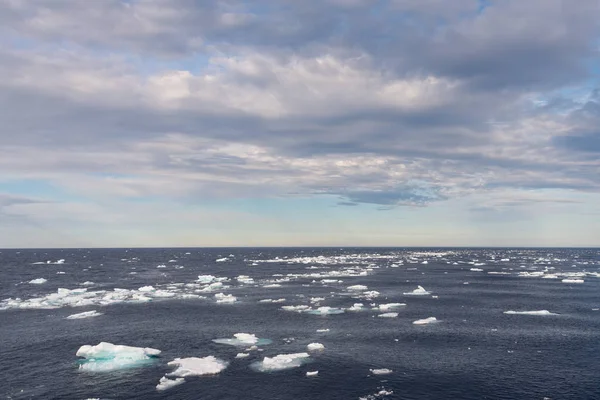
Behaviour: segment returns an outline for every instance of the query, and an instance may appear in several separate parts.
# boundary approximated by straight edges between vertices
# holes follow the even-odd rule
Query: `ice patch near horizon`
[[[235,303],[237,300],[237,298],[230,294],[218,293],[214,295],[215,298],[217,303]]]
[[[237,353],[235,357],[237,359],[247,358],[250,354],[246,353]]]
[[[276,299],[272,299],[268,298],[270,299],[263,299],[258,301],[258,303],[281,303],[286,301],[286,299],[284,298]]]
[[[301,353],[282,354],[271,357],[266,357],[261,361],[251,364],[251,367],[261,372],[269,372],[289,369],[298,367],[310,361],[310,355],[305,352]]]
[[[349,286],[345,289],[352,291],[364,291],[368,290],[368,287],[364,285],[351,285],[353,286]]]
[[[379,314],[378,317],[387,318],[394,318],[398,316],[398,313],[396,312],[391,312],[387,313]]]
[[[329,315],[340,314],[344,313],[344,310],[337,308],[326,306],[321,306],[323,307],[319,307],[316,309],[312,309],[304,310],[305,313],[316,315]]]
[[[535,315],[539,316],[552,315],[558,315],[560,314],[549,312],[551,311],[545,310],[524,311],[520,311],[508,310],[509,311],[504,311],[504,314],[515,315]]]
[[[370,369],[370,372],[375,375],[385,375],[393,373],[393,370],[386,368],[383,368],[379,369]]]
[[[47,279],[43,278],[38,278],[31,280],[27,283],[32,284],[43,284],[47,282]]]
[[[406,303],[389,303],[385,304],[381,304],[373,308],[374,310],[385,311],[391,310],[406,306]]]
[[[104,313],[100,313],[95,310],[91,311],[90,311],[73,314],[66,317],[66,319],[82,319],[100,316]]]
[[[313,377],[318,376],[319,371],[307,371],[306,374],[307,377]]]
[[[428,318],[416,320],[417,321],[413,321],[413,324],[418,325],[423,325],[435,323],[440,321],[435,318],[437,317],[428,317]]]
[[[584,283],[584,280],[582,279],[578,279],[566,278],[561,280],[562,283],[575,283],[577,284]]]
[[[167,376],[171,376],[184,378],[190,376],[214,375],[219,373],[228,367],[228,362],[224,361],[213,356],[208,356],[201,358],[196,357],[184,358],[175,358],[174,360],[167,363],[168,366],[173,366],[178,367],[172,372],[167,374]]]
[[[81,346],[75,355],[85,359],[80,361],[79,369],[92,372],[104,372],[135,367],[147,364],[153,362],[155,358],[159,356],[162,351],[151,348],[145,348],[121,345],[116,345],[106,342],[100,342],[97,346],[87,345]]]
[[[402,294],[406,295],[430,295],[431,293],[421,286],[418,286],[416,290],[415,288],[412,292],[406,292]]]
[[[216,343],[229,345],[236,346],[263,345],[272,343],[272,340],[268,339],[262,339],[257,337],[253,334],[243,333],[235,333],[233,338],[225,338],[213,339],[212,341]]]

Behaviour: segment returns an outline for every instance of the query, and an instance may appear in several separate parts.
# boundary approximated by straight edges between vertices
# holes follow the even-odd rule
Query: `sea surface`
[[[381,399],[600,399],[600,249],[310,248],[258,248],[178,249],[102,249],[0,250],[0,399],[262,399],[266,400]],[[96,346],[101,342],[161,350],[161,355],[136,358],[127,353],[84,358],[76,355],[82,345]],[[206,368],[184,373],[168,363],[175,359],[198,357]],[[172,389],[156,390],[161,378],[176,379],[173,373],[185,376]],[[240,333],[247,342],[223,341]],[[321,343],[324,348],[307,350],[310,343]],[[66,318],[87,311],[87,318]],[[277,355],[302,354],[291,358]],[[217,364],[225,368],[210,371]]]

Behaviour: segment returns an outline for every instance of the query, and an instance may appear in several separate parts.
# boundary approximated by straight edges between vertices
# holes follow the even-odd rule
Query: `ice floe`
[[[34,284],[43,284],[47,282],[47,279],[43,278],[38,278],[31,280],[27,283]]]
[[[406,292],[402,294],[406,295],[430,295],[431,293],[421,286],[418,286],[417,289],[416,289],[411,292]]]
[[[417,321],[413,321],[413,324],[418,325],[424,325],[439,322],[436,318],[437,317],[428,317],[428,318],[416,320]]]
[[[253,334],[243,333],[235,333],[233,338],[225,338],[213,339],[212,341],[216,343],[237,346],[262,345],[270,344],[272,341],[269,339],[262,339]]]
[[[106,342],[102,342],[95,346],[89,345],[81,346],[75,355],[85,358],[79,362],[79,368],[86,371],[97,372],[111,371],[139,366],[151,363],[154,359],[160,355],[161,351],[153,348],[144,348],[121,345],[116,345]]]
[[[306,374],[307,377],[313,377],[318,376],[319,371],[307,371]]]
[[[326,306],[322,306],[315,309],[311,309],[303,310],[303,312],[305,312],[309,314],[318,315],[329,315],[340,314],[344,313],[344,310],[337,308]]]
[[[394,312],[389,312],[387,313],[379,314],[378,317],[387,318],[394,318],[398,316],[398,313]]]
[[[95,310],[91,311],[89,311],[73,314],[66,317],[66,319],[82,319],[100,316],[104,313],[100,313]]]
[[[264,299],[257,301],[260,303],[281,303],[286,301],[286,299],[284,298],[277,299],[273,299],[267,298],[269,299]]]
[[[368,287],[364,285],[353,285],[347,287],[347,290],[354,291],[364,291],[368,290]]]
[[[385,397],[393,394],[393,391],[389,391],[383,388],[380,388],[380,389],[377,393],[365,396],[359,398],[359,400],[374,400],[381,399]]]
[[[159,391],[163,391],[174,387],[184,383],[185,382],[185,378],[180,378],[170,379],[165,376],[164,376],[159,380],[159,384],[155,388]]]
[[[329,332],[331,330],[328,328],[324,328],[326,329],[318,329],[315,331],[321,333],[325,332]]]
[[[396,309],[401,307],[406,306],[406,303],[388,303],[386,304],[381,304],[373,308],[374,310],[385,311]]]
[[[370,372],[375,375],[385,375],[393,373],[393,370],[386,368],[382,368],[378,369],[370,369]]]
[[[323,344],[314,342],[307,345],[307,350],[310,351],[321,351],[325,349],[325,347]]]
[[[178,367],[172,372],[166,375],[183,378],[191,376],[214,375],[219,373],[228,367],[228,362],[217,358],[213,356],[208,356],[201,358],[196,357],[184,358],[177,358],[167,364],[169,366],[173,366]]]
[[[215,298],[217,303],[233,303],[237,301],[237,298],[230,294],[218,293],[214,295]]]
[[[564,280],[563,278],[561,282],[566,283],[575,283],[577,284],[584,283],[584,280],[582,279],[573,279],[565,278]]]
[[[247,358],[250,354],[246,353],[237,353],[235,357],[237,359]]]
[[[299,367],[304,364],[310,361],[310,355],[304,351],[303,353],[283,354],[277,355],[273,357],[266,357],[261,361],[256,362],[250,365],[257,370],[263,372],[271,372]]]
[[[509,311],[504,311],[504,314],[515,315],[535,315],[539,316],[552,315],[558,315],[560,314],[549,312],[551,311],[545,310],[524,311],[520,311],[508,310]]]

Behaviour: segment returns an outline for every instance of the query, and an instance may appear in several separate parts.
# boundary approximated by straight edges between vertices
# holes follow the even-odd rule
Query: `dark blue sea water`
[[[267,400],[348,399],[600,399],[600,251],[596,249],[308,249],[120,249],[0,250],[0,399],[263,399]],[[96,345],[101,342],[160,349],[160,357],[127,368],[109,371],[87,371],[76,353],[81,345]],[[185,377],[185,383],[162,392],[155,388],[161,378],[176,369],[166,364],[175,358],[214,356],[228,363],[228,367],[216,375]],[[307,351],[307,343],[322,343],[326,349],[311,353],[301,366],[266,373],[251,367],[266,357]],[[215,343],[212,339],[232,337],[235,333],[250,333],[273,341],[254,350]],[[285,310],[281,306],[306,306],[323,313],[333,310],[339,314],[321,315]],[[94,310],[103,315],[81,319],[67,319],[69,315]],[[547,310],[551,315],[508,314],[504,311],[538,311]],[[380,304],[406,303],[390,310],[376,309]],[[420,285],[430,294],[406,296]],[[435,316],[436,323],[416,325],[414,321]],[[376,375],[370,369],[391,369],[390,374]],[[347,310],[356,303],[363,303],[362,311]],[[396,317],[378,317],[385,312],[398,312]],[[267,299],[286,299],[278,303],[258,302]],[[305,372],[319,370],[316,377],[307,377]],[[235,358],[240,351],[250,354],[245,358]]]

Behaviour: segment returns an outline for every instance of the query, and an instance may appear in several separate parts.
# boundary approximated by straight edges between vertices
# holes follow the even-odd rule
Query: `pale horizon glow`
[[[593,0],[570,3],[557,0],[471,0],[443,1],[389,0],[259,1],[109,0],[100,2],[0,0],[0,248],[270,247],[600,247],[600,18],[600,4]]]

